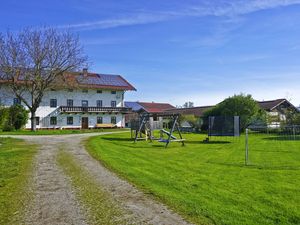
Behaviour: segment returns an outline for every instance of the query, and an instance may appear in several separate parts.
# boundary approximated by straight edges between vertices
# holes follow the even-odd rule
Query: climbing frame
[[[135,133],[134,142],[136,142],[139,140],[148,140],[148,138],[151,142],[154,140],[159,140],[157,141],[162,142],[166,143],[165,147],[167,148],[170,143],[173,142],[181,142],[183,147],[185,139],[183,139],[179,126],[178,120],[179,116],[179,114],[167,113],[159,113],[153,114],[144,112],[139,115],[139,120],[137,124],[133,127],[132,128],[132,132],[134,129]],[[155,116],[156,117],[160,117],[167,118],[171,119],[171,123],[172,125],[170,131],[167,131],[163,129],[159,130],[161,134],[159,139],[154,137],[153,134],[153,130],[151,127],[150,122],[150,118]],[[178,132],[179,138],[173,135],[173,134],[175,130]],[[165,140],[163,137],[165,134],[167,137]]]

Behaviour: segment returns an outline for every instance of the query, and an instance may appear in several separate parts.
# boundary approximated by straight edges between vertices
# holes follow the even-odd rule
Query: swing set
[[[135,143],[140,140],[150,140],[151,143],[154,140],[165,143],[165,148],[167,148],[170,143],[173,142],[181,142],[183,147],[185,145],[184,141],[185,141],[182,136],[179,126],[178,120],[179,116],[179,114],[169,113],[157,113],[153,114],[144,112],[139,114],[139,120],[132,123],[131,132],[131,136],[133,137],[134,135],[134,141]],[[161,117],[165,119],[170,119],[171,121],[171,127],[170,131],[163,129],[162,123],[161,121],[160,125],[154,123],[153,120],[154,117]],[[154,130],[160,130],[160,137],[158,138],[154,136]],[[178,132],[179,138],[175,137],[173,133],[175,130]]]

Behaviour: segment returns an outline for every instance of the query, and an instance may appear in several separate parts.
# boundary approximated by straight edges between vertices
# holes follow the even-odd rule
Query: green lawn
[[[163,144],[158,142],[149,143],[145,142],[133,143],[129,138],[129,134],[114,134],[101,137],[92,137],[86,144],[88,150],[93,157],[100,160],[109,168],[128,180],[146,193],[163,202],[193,223],[202,224],[300,224],[300,141],[280,141],[264,136],[250,136],[250,166],[244,166],[244,137],[238,138],[214,138],[212,143],[207,144],[201,142],[206,136],[198,134],[185,134],[184,136],[187,140],[185,147],[181,147],[180,143],[171,143],[168,149],[165,149]]]
[[[27,183],[31,173],[32,160],[36,150],[35,146],[28,145],[28,144],[20,140],[8,138],[0,138],[0,224],[21,224],[22,214],[27,201],[30,196],[30,193],[26,192]]]
[[[91,133],[104,132],[123,131],[125,131],[129,129],[117,128],[109,128],[107,129],[94,129],[78,130],[80,129],[72,130],[73,129],[69,130],[66,129],[62,130],[56,129],[58,130],[38,130],[35,132],[33,132],[29,130],[23,130],[7,132],[1,132],[0,130],[0,135],[55,135],[72,134]]]

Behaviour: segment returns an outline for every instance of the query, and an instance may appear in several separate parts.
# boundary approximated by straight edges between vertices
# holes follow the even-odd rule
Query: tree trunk
[[[34,131],[35,133],[36,129],[36,118],[35,117],[36,111],[31,111],[31,131]]]

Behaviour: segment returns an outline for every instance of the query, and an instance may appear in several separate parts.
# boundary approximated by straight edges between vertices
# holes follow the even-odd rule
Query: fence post
[[[295,141],[296,139],[296,130],[294,124],[293,126],[293,135]]]
[[[248,143],[248,127],[246,130],[245,145],[245,165],[248,165],[248,152],[249,148]]]

